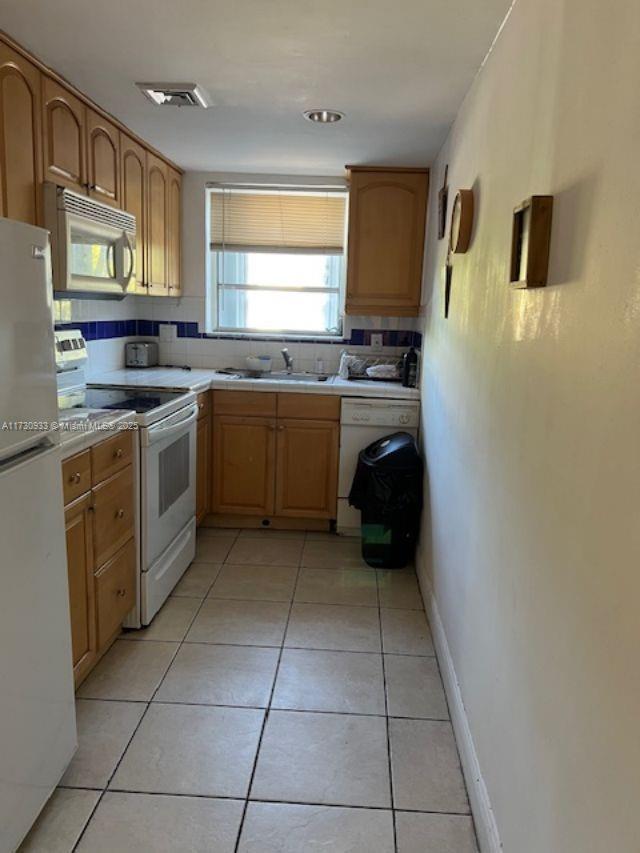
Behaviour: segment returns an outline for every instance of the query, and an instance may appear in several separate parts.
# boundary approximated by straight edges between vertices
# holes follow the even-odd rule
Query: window
[[[209,188],[210,248],[210,285],[208,289],[208,330],[322,336],[341,335],[344,302],[346,190],[303,187],[265,188],[216,187]]]

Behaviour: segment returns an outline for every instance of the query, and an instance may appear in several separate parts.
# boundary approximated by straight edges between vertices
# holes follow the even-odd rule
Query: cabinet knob
[[[126,595],[126,589],[122,588],[121,588],[116,591],[118,597],[125,597]]]
[[[70,482],[77,483],[75,484],[80,483],[81,479],[81,474],[78,472],[75,473],[70,476]]]
[[[285,430],[285,426],[281,425],[278,428],[279,431],[283,431]]]
[[[124,517],[125,513],[124,508],[123,510],[122,508],[117,510],[116,515],[117,518],[121,519]]]
[[[120,458],[122,457],[124,452],[122,448],[119,448],[115,450],[114,455],[115,458]]]

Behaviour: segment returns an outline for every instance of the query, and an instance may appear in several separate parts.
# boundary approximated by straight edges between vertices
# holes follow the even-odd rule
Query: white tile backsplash
[[[105,371],[119,369],[125,366],[125,342],[136,339],[131,337],[120,337],[111,339],[91,341],[87,341],[88,363],[85,370],[86,380],[91,381],[95,375]]]
[[[347,348],[350,352],[367,354],[372,352],[369,347],[335,343],[313,343],[287,342],[281,339],[261,341],[251,340],[178,338],[171,342],[160,342],[159,355],[161,364],[176,364],[202,368],[245,367],[245,356],[266,354],[272,356],[274,369],[282,369],[284,365],[280,350],[286,345],[293,358],[295,370],[314,371],[318,357],[322,359],[324,372],[333,373],[337,372],[341,351]],[[54,302],[55,322],[65,323],[136,319],[175,322],[198,322],[200,330],[204,329],[205,300],[196,296],[185,296],[179,299],[128,296],[122,300],[104,300],[61,299]],[[124,366],[124,346],[129,337],[88,341],[89,362],[87,376]],[[421,318],[345,317],[345,335],[350,335],[352,329],[417,330],[421,328]],[[404,351],[404,347],[385,347],[381,353],[397,357]]]

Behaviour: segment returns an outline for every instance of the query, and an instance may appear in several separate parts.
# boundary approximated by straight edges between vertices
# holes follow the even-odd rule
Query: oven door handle
[[[165,440],[182,431],[197,420],[199,408],[195,402],[190,408],[186,417],[165,427],[160,425],[156,426],[152,426],[148,428],[148,442],[150,446],[158,441]]]

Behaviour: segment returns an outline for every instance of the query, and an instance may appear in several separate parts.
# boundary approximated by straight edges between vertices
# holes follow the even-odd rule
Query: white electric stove
[[[83,367],[86,362],[86,345],[79,330],[56,332],[58,376],[58,401],[61,420],[69,420],[88,412],[123,410],[133,410],[138,425],[140,472],[140,597],[137,616],[127,621],[129,628],[149,624],[195,556],[195,538],[196,423],[198,414],[195,392],[177,391],[85,384]]]

